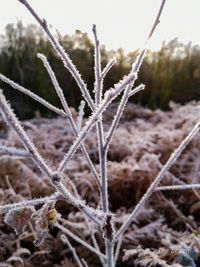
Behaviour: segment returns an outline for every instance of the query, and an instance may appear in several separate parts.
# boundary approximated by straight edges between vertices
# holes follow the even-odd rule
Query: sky
[[[75,0],[29,0],[29,2],[42,18],[46,19],[48,23],[52,25],[54,29],[58,29],[63,34],[72,34],[78,29],[88,33],[89,37],[93,40],[92,29],[92,25],[96,24],[100,42],[105,45],[109,49],[117,49],[122,46],[127,53],[136,49],[142,47],[153,23],[157,12],[161,4],[161,0]],[[186,43],[191,42],[200,45],[200,0],[167,0],[161,19],[161,21],[149,45],[150,50],[159,50],[164,39],[167,42],[177,37],[181,42]],[[0,19],[0,33],[4,32],[5,25],[9,23],[14,23],[20,19],[25,25],[28,23],[36,23],[34,19],[23,5],[17,0],[1,0]]]

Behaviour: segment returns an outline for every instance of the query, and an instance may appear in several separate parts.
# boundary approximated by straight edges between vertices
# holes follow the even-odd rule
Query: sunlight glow
[[[75,0],[71,1],[61,0],[56,1],[42,0],[30,0],[31,4],[41,16],[47,19],[48,23],[52,24],[54,28],[59,30],[63,34],[73,34],[77,28],[83,32],[87,32],[90,38],[93,39],[92,32],[92,25],[96,23],[101,43],[106,45],[107,49],[116,49],[120,47],[124,48],[126,52],[132,51],[142,46],[149,30],[161,1],[159,0],[103,0],[99,1],[89,0]],[[199,32],[200,20],[199,12],[200,8],[200,0],[168,0],[161,18],[161,22],[150,44],[151,50],[156,50],[160,48],[163,40],[169,41],[177,36],[181,42],[187,43],[191,40],[193,44],[200,44],[200,36]],[[16,0],[6,0],[1,7],[0,16],[0,33],[3,33],[5,25],[9,23],[14,23],[20,18],[24,24],[31,23],[36,23],[32,17],[23,6]]]

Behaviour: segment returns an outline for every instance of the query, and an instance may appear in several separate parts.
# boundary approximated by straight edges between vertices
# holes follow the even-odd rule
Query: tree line
[[[78,87],[70,74],[64,67],[60,59],[54,52],[52,47],[42,30],[35,25],[28,25],[25,27],[20,21],[15,24],[7,24],[4,34],[0,36],[0,72],[11,79],[29,89],[45,99],[57,107],[62,107],[56,94],[50,79],[40,59],[37,58],[37,53],[43,53],[47,58],[55,73],[69,105],[77,109],[81,100],[81,96]],[[167,109],[170,100],[183,104],[192,100],[200,101],[200,47],[189,44],[185,45],[178,42],[177,38],[168,43],[164,43],[159,51],[154,52],[148,51],[140,70],[137,84],[144,83],[147,89],[130,98],[130,101],[153,109],[158,108],[163,109]],[[79,70],[83,79],[86,83],[91,94],[93,96],[94,80],[94,46],[87,34],[78,30],[72,35],[62,35],[57,31],[57,38]],[[109,72],[104,81],[104,91],[111,87],[130,70],[132,64],[138,54],[138,50],[125,54],[121,47],[117,51],[111,50],[107,50],[105,46],[101,46],[102,64],[102,69],[112,57],[116,58],[117,62]],[[39,110],[43,116],[53,116],[54,114],[38,103],[21,93],[13,90],[7,85],[0,81],[0,85],[20,119],[27,119],[33,117],[36,110]],[[90,111],[86,109],[86,115]]]

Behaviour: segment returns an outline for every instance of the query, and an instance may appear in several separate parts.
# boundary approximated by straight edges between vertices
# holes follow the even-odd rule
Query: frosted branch
[[[66,101],[64,96],[63,91],[60,87],[55,75],[47,59],[44,55],[40,54],[38,54],[38,56],[43,62],[49,74],[55,89],[66,113],[67,115],[68,113],[68,118],[72,128],[76,136],[78,136],[79,131],[77,128],[73,118],[69,107]],[[101,190],[101,186],[99,178],[97,173],[91,160],[85,147],[83,143],[81,145],[81,149],[88,163],[89,168],[95,179],[99,188],[99,190]],[[82,115],[83,117],[83,114]]]
[[[66,117],[67,115],[64,111],[59,109],[55,107],[51,104],[42,98],[35,94],[30,91],[22,86],[11,80],[2,74],[0,74],[0,79],[11,86],[12,88],[16,89],[32,98],[38,102],[45,106],[51,110],[62,116]]]
[[[101,77],[100,79],[101,73],[100,55],[100,50],[99,41],[97,37],[96,26],[97,25],[93,25],[93,31],[95,42],[95,55],[94,53],[95,61],[95,67],[94,65],[95,73],[95,99],[96,105],[99,105],[101,101],[102,95],[102,90]]]
[[[89,267],[86,261],[82,258],[83,259],[81,259],[85,267]],[[102,266],[104,266],[103,264]]]
[[[107,182],[106,161],[106,153],[104,153],[104,134],[102,120],[102,114],[99,114],[99,119],[96,126],[98,139],[98,144],[99,160],[100,164],[101,182],[102,186],[101,197],[102,207],[104,212],[107,213],[108,211],[108,197]],[[100,50],[99,41],[97,37],[96,26],[97,25],[93,25],[93,30],[95,42],[95,102],[97,107],[101,102],[102,98],[102,84],[101,73],[100,54]]]
[[[69,109],[64,96],[63,91],[60,87],[56,78],[55,74],[52,69],[46,57],[42,54],[38,53],[37,56],[37,57],[41,59],[50,77],[56,91],[59,97],[65,111],[69,116],[68,112],[68,108]]]
[[[47,203],[57,200],[60,195],[59,193],[55,193],[50,196],[30,200],[26,200],[21,202],[8,204],[6,205],[0,205],[0,214],[6,213],[10,210],[14,209],[23,208],[29,206],[35,206],[40,204]]]
[[[106,92],[104,99],[96,110],[90,118],[85,126],[80,133],[78,137],[74,143],[70,148],[68,152],[65,156],[64,158],[59,165],[58,170],[59,172],[63,171],[64,168],[66,164],[71,158],[79,146],[81,142],[85,139],[87,134],[93,125],[97,122],[99,117],[113,99],[117,97],[122,91],[126,85],[130,83],[137,78],[135,73],[132,73],[127,76],[118,84],[113,88],[112,88]]]
[[[159,191],[170,190],[179,190],[194,189],[194,188],[198,189],[200,188],[200,184],[190,184],[188,185],[180,185],[166,186],[162,186],[155,188],[154,192],[155,191]]]
[[[133,80],[127,87],[122,98],[115,117],[113,121],[110,129],[104,146],[106,150],[107,150],[110,143],[112,137],[115,131],[121,117],[123,111],[127,102],[129,97],[132,95],[131,88],[133,87],[135,80]],[[152,36],[159,22],[162,11],[166,0],[163,0],[162,2],[155,21],[153,25],[149,35],[148,36],[144,46],[141,50],[141,51],[137,57],[135,62],[133,63],[131,73],[135,73],[137,74],[143,61],[146,51],[146,49],[148,42]]]
[[[80,89],[84,97],[88,103],[91,109],[93,110],[95,109],[95,105],[83,80],[82,79],[80,74],[66,52],[65,52],[63,47],[60,45],[58,41],[49,28],[45,19],[41,19],[39,16],[26,0],[17,0],[20,2],[26,7],[36,20],[47,35],[51,44],[56,52],[60,57],[63,62],[64,66],[68,69],[74,78]]]
[[[136,93],[145,89],[145,85],[143,84],[141,84],[135,88],[131,90],[128,96],[128,98],[136,94]]]
[[[90,236],[92,240],[93,244],[95,248],[96,249],[100,251],[99,247],[96,240],[94,233],[94,230],[91,225],[88,219],[88,218],[85,213],[82,212],[83,216],[83,217],[88,228],[90,232]],[[76,187],[73,182],[69,179],[66,181],[68,181],[73,191],[76,198],[80,200],[80,196],[76,188]],[[105,263],[103,258],[101,257],[99,257],[100,260],[102,264],[102,266],[104,266],[104,262]]]
[[[123,239],[123,238],[121,235],[120,238],[118,240],[116,247],[114,258],[115,266],[119,255],[119,254]]]
[[[64,244],[68,244],[67,245],[71,251],[73,255],[73,256],[77,263],[79,267],[83,267],[83,266],[77,254],[75,249],[71,244],[69,240],[66,236],[67,235],[62,234],[60,237]]]
[[[101,74],[101,78],[100,76],[101,80],[103,80],[108,72],[116,62],[116,59],[114,58],[112,59],[108,62],[106,66],[103,70]]]
[[[105,258],[105,255],[103,254],[102,253],[91,246],[83,240],[74,234],[69,230],[58,223],[55,223],[54,226],[61,230],[64,233],[68,236],[75,240],[75,241],[79,243],[90,250],[91,251],[100,256],[104,258]]]
[[[79,112],[77,120],[77,131],[80,132],[83,118],[84,117],[84,113],[85,101],[82,100],[79,107]]]
[[[94,209],[86,206],[82,200],[82,202],[73,197],[70,192],[66,189],[62,183],[61,179],[61,175],[58,175],[58,173],[54,173],[47,165],[37,150],[35,146],[30,140],[23,128],[8,104],[4,96],[0,90],[0,110],[2,114],[5,119],[9,124],[17,133],[22,141],[25,147],[30,154],[32,159],[33,159],[38,167],[50,178],[52,183],[56,188],[63,196],[65,198],[73,205],[79,209],[82,209],[83,212],[96,223],[100,226],[101,226],[101,221],[99,221],[96,217],[97,215],[102,216],[104,215],[101,212]]]
[[[56,185],[57,190],[61,193],[64,198],[70,202],[73,206],[77,208],[84,213],[93,221],[99,226],[101,227],[102,223],[101,220],[98,219],[98,217],[103,218],[105,218],[106,214],[104,214],[101,210],[95,209],[86,205],[85,202],[74,197],[65,187],[62,183],[58,183],[60,184]]]
[[[28,136],[22,127],[19,121],[13,111],[12,111],[3,94],[1,90],[0,93],[0,110],[2,114],[2,115],[5,119],[6,122],[16,131],[23,143],[26,149],[30,154],[32,159],[34,160],[36,164],[43,172],[49,176],[51,176],[51,171],[37,150],[35,146],[30,140]]]
[[[19,149],[18,149],[14,147],[0,146],[0,155],[1,153],[3,154],[7,154],[13,156],[28,157],[30,157],[30,153],[25,150]]]

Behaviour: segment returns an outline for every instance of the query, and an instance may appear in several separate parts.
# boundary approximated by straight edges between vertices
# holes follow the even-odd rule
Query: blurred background
[[[93,94],[94,82],[94,47],[91,32],[92,24],[97,22],[99,27],[99,38],[101,42],[102,69],[112,57],[116,58],[117,62],[107,75],[104,82],[104,91],[111,87],[129,72],[130,68],[138,53],[139,49],[143,44],[151,26],[161,1],[157,0],[153,1],[128,1],[122,6],[119,1],[102,1],[101,6],[96,6],[89,0],[84,1],[84,7],[76,0],[68,6],[61,0],[60,5],[55,8],[52,0],[47,9],[47,1],[40,2],[36,0],[30,2],[36,9],[40,15],[46,17],[49,23],[53,23],[52,29],[55,33],[59,41],[78,68],[92,95]],[[197,34],[200,26],[200,20],[196,10],[200,3],[196,1],[177,0],[176,3],[169,0],[167,4],[157,31],[151,42],[138,77],[137,84],[142,83],[146,84],[146,89],[128,100],[152,109],[168,109],[168,104],[170,100],[183,104],[193,100],[200,101],[200,45],[200,34]],[[69,105],[77,109],[81,100],[81,95],[77,86],[73,79],[53,50],[45,35],[37,24],[32,24],[34,20],[25,8],[18,1],[8,0],[1,10],[0,17],[0,72],[11,79],[36,93],[57,107],[61,106],[50,79],[41,61],[37,57],[37,53],[42,53],[46,55],[54,71],[67,99]],[[21,93],[12,89],[0,80],[0,86],[20,119],[28,119],[35,116],[35,111],[39,110],[42,116],[53,117],[55,114]],[[89,36],[85,30],[90,26]],[[86,116],[90,111],[86,109]]]

